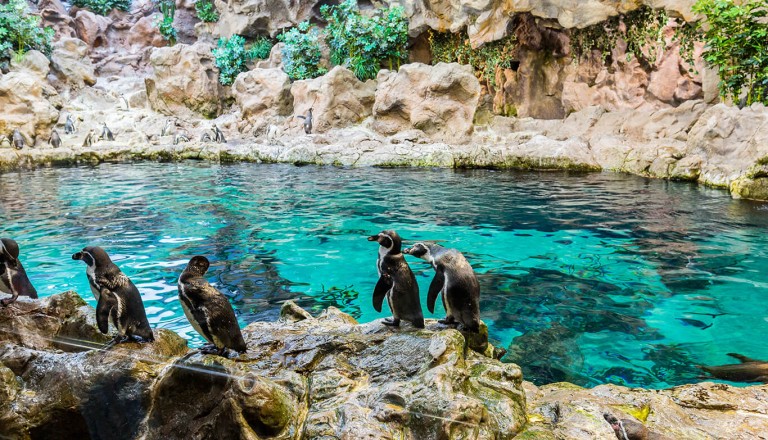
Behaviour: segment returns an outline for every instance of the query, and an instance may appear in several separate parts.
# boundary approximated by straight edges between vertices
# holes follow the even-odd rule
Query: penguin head
[[[419,258],[429,261],[431,256],[430,248],[432,247],[428,244],[423,242],[417,242],[410,247],[403,250],[403,253]]]
[[[15,265],[18,260],[19,254],[19,248],[17,243],[13,239],[7,238],[2,238],[0,241],[0,259],[4,260]]]
[[[368,237],[368,241],[376,241],[384,248],[388,249],[388,253],[392,254],[396,254],[401,253],[402,243],[401,237],[393,230],[385,230],[376,235]]]
[[[203,276],[207,271],[210,265],[209,261],[206,257],[197,255],[193,257],[189,262],[183,273],[198,276]]]
[[[83,248],[83,250],[72,255],[72,260],[83,260],[89,267],[102,266],[111,263],[111,260],[107,253],[101,248],[96,246],[91,246]]]

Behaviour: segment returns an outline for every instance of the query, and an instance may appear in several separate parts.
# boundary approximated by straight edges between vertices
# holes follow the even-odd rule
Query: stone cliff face
[[[429,319],[426,330],[392,329],[378,323],[358,324],[353,318],[331,307],[315,318],[289,301],[283,307],[279,322],[254,322],[243,330],[250,351],[236,359],[191,353],[185,340],[169,330],[155,329],[156,341],[150,344],[125,343],[105,352],[98,347],[108,338],[97,331],[93,311],[72,291],[37,301],[23,299],[0,311],[0,437],[18,439],[200,439],[219,438],[272,439],[397,438],[413,440],[446,439],[609,439],[615,434],[602,415],[607,412],[657,438],[742,439],[757,438],[768,429],[768,386],[736,388],[721,384],[704,383],[659,391],[632,390],[608,385],[589,390],[562,383],[537,387],[522,381],[520,368],[464,350],[464,336]]]

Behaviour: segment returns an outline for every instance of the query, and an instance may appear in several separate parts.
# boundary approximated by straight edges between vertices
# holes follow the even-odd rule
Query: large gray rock
[[[154,75],[146,80],[147,90],[152,108],[160,113],[172,115],[186,115],[191,111],[208,118],[214,118],[219,114],[222,108],[222,98],[218,75],[218,70],[215,66],[212,51],[212,46],[207,43],[199,42],[193,45],[179,44],[172,47],[153,48],[150,57],[150,62],[154,70]]]
[[[243,330],[250,351],[236,360],[196,353],[181,361],[180,357],[189,353],[184,340],[170,330],[155,330],[156,342],[147,344],[127,343],[105,352],[97,348],[105,339],[94,327],[93,311],[72,292],[36,301],[19,300],[14,306],[0,309],[0,417],[0,438],[123,438],[127,439],[246,438],[254,439],[379,438],[437,439],[448,438],[496,439],[514,437],[526,424],[524,392],[519,368],[465,350],[464,336],[431,320],[425,330],[406,328],[394,330],[379,323],[359,325],[352,317],[331,307],[315,319],[291,303],[283,308],[284,319],[277,323],[255,322]]]
[[[336,66],[327,74],[314,79],[295,81],[290,88],[293,99],[293,114],[298,115],[305,115],[308,109],[313,108],[313,132],[323,133],[332,128],[342,128],[358,124],[366,118],[371,115],[376,91],[376,81],[363,82],[357,79],[351,71],[341,66]]]
[[[54,49],[51,58],[53,69],[58,79],[62,82],[76,89],[79,89],[85,86],[93,86],[96,82],[94,67],[88,55],[89,51],[88,46],[84,41],[76,38],[62,38],[54,44]]]
[[[414,63],[402,66],[397,72],[381,71],[377,79],[376,99],[373,107],[374,127],[377,131],[388,135],[414,128],[421,130],[435,140],[458,141],[472,133],[474,116],[480,96],[480,85],[470,66],[453,63],[440,63],[435,66]]]
[[[228,38],[235,34],[250,37],[267,34],[274,38],[280,30],[293,26],[312,17],[316,14],[315,8],[320,0],[216,0],[215,4],[220,14],[217,33]]]
[[[252,126],[259,127],[274,121],[276,117],[291,115],[293,108],[293,98],[291,94],[291,83],[289,77],[283,70],[278,68],[264,69],[257,68],[238,75],[232,86],[232,94],[241,110],[242,118]]]
[[[0,133],[9,137],[13,130],[18,128],[26,140],[27,145],[33,145],[36,138],[48,138],[51,128],[57,121],[62,103],[61,97],[45,78],[49,71],[49,63],[45,56],[36,51],[27,52],[20,63],[15,63],[12,71],[0,77]]]

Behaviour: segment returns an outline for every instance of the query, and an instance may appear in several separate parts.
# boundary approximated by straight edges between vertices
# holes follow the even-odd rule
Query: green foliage
[[[163,17],[156,23],[160,33],[170,45],[174,45],[177,40],[177,32],[173,25],[174,18],[176,10],[175,0],[160,0],[158,5]]]
[[[107,15],[114,9],[125,11],[131,10],[132,0],[72,0],[72,5],[82,8],[88,9],[97,14],[102,15]]]
[[[720,76],[719,89],[721,96],[737,101],[743,93],[747,93],[741,101],[742,105],[750,105],[755,102],[768,103],[768,0],[750,0],[738,3],[724,0],[699,0],[692,6],[692,11],[705,17],[705,23],[692,23],[684,26],[681,33],[692,41],[696,39],[697,33],[702,37],[706,45],[703,57],[709,66],[717,68]]]
[[[198,0],[195,4],[196,14],[199,19],[204,22],[217,22],[219,19],[219,15],[217,10],[212,0]]]
[[[328,22],[325,31],[325,40],[331,49],[331,63],[347,67],[361,80],[374,79],[384,62],[391,69],[398,68],[402,62],[407,59],[408,23],[402,8],[398,6],[378,10],[372,15],[364,15],[360,13],[356,0],[345,0],[341,4],[332,6],[323,5],[320,10],[322,17]]]
[[[319,43],[319,30],[314,26],[310,26],[309,22],[305,21],[295,27],[283,32],[278,36],[278,40],[284,42],[282,53],[283,68],[291,79],[296,80],[314,78],[327,73],[326,69],[320,66],[320,63],[322,55]]]
[[[215,58],[215,64],[220,71],[219,80],[222,85],[231,85],[240,73],[247,71],[247,62],[253,59],[260,58],[266,58],[269,54],[272,44],[267,38],[260,37],[254,45],[248,49],[245,46],[245,40],[242,36],[234,35],[228,39],[223,37],[219,39],[217,48],[213,49],[213,54]]]
[[[263,36],[260,36],[253,42],[250,48],[250,54],[252,58],[257,59],[265,59],[269,58],[271,50],[274,45],[273,41]]]
[[[38,50],[50,56],[52,49],[53,29],[49,27],[40,28],[40,17],[30,14],[25,0],[10,0],[4,4],[0,4],[0,58],[9,57],[11,50],[20,58],[27,50]]]
[[[496,87],[496,71],[498,67],[505,68],[510,67],[510,63],[516,59],[518,45],[515,36],[511,35],[503,39],[492,42],[475,49],[471,47],[468,36],[462,33],[441,33],[430,31],[428,39],[432,56],[432,65],[442,62],[454,62],[471,65],[476,72],[480,72],[489,87]]]
[[[633,54],[639,61],[651,64],[655,63],[658,45],[663,42],[663,28],[667,25],[669,18],[665,11],[661,9],[657,10],[644,6],[626,14],[611,18],[603,22],[581,29],[573,29],[570,34],[572,51],[577,55],[576,59],[580,60],[584,55],[589,55],[592,50],[598,50],[601,54],[604,62],[608,59],[619,38],[625,41],[627,45],[627,55],[628,61]]]

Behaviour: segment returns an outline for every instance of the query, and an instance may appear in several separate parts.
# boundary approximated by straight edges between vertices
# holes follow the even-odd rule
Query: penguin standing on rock
[[[313,109],[311,108],[307,111],[307,115],[298,115],[297,117],[302,119],[304,120],[303,125],[303,129],[304,127],[305,134],[311,134],[313,126]]]
[[[411,248],[405,249],[403,253],[420,258],[430,263],[435,271],[435,276],[430,285],[428,293],[428,310],[433,313],[437,296],[442,293],[443,304],[446,311],[446,317],[440,323],[448,325],[455,325],[460,324],[463,331],[478,332],[480,323],[479,312],[479,302],[480,290],[478,281],[472,268],[463,255],[455,249],[448,249],[433,243],[417,242]]]
[[[65,134],[73,134],[76,130],[75,124],[71,117],[71,114],[67,114],[64,130]]]
[[[71,256],[73,260],[81,260],[87,264],[86,272],[92,292],[97,299],[96,318],[99,330],[104,334],[108,333],[108,325],[110,318],[118,333],[113,340],[108,347],[137,338],[147,342],[155,340],[149,324],[139,291],[131,281],[111,260],[107,253],[101,247],[87,247]]]
[[[14,129],[12,136],[12,138],[13,144],[16,149],[21,149],[25,146],[25,142],[24,137],[23,137],[18,129]]]
[[[202,256],[196,256],[191,259],[179,278],[178,285],[178,292],[183,311],[195,330],[211,344],[202,348],[202,352],[219,354],[223,357],[228,349],[243,353],[248,349],[244,340],[232,306],[224,295],[206,281],[204,277],[210,265],[208,259]]]
[[[12,239],[3,237],[0,241],[0,291],[12,295],[12,297],[1,300],[0,305],[7,306],[16,301],[19,295],[28,296],[34,299],[38,298],[36,290],[31,284],[19,259],[19,248],[17,243]]]
[[[375,287],[373,297],[373,304],[376,311],[381,312],[383,300],[386,297],[393,316],[391,319],[384,319],[383,324],[391,326],[399,326],[401,319],[409,321],[417,328],[424,328],[424,321],[421,307],[417,282],[401,251],[402,241],[399,235],[394,230],[387,230],[367,238],[371,241],[376,241],[380,244],[377,262],[377,266],[379,274],[379,279]]]
[[[104,121],[102,131],[100,136],[99,139],[103,140],[114,141],[114,136],[110,129],[106,126],[108,125]]]
[[[55,148],[57,148],[61,146],[61,139],[58,133],[54,128],[51,133],[51,137],[49,139],[49,144]]]

